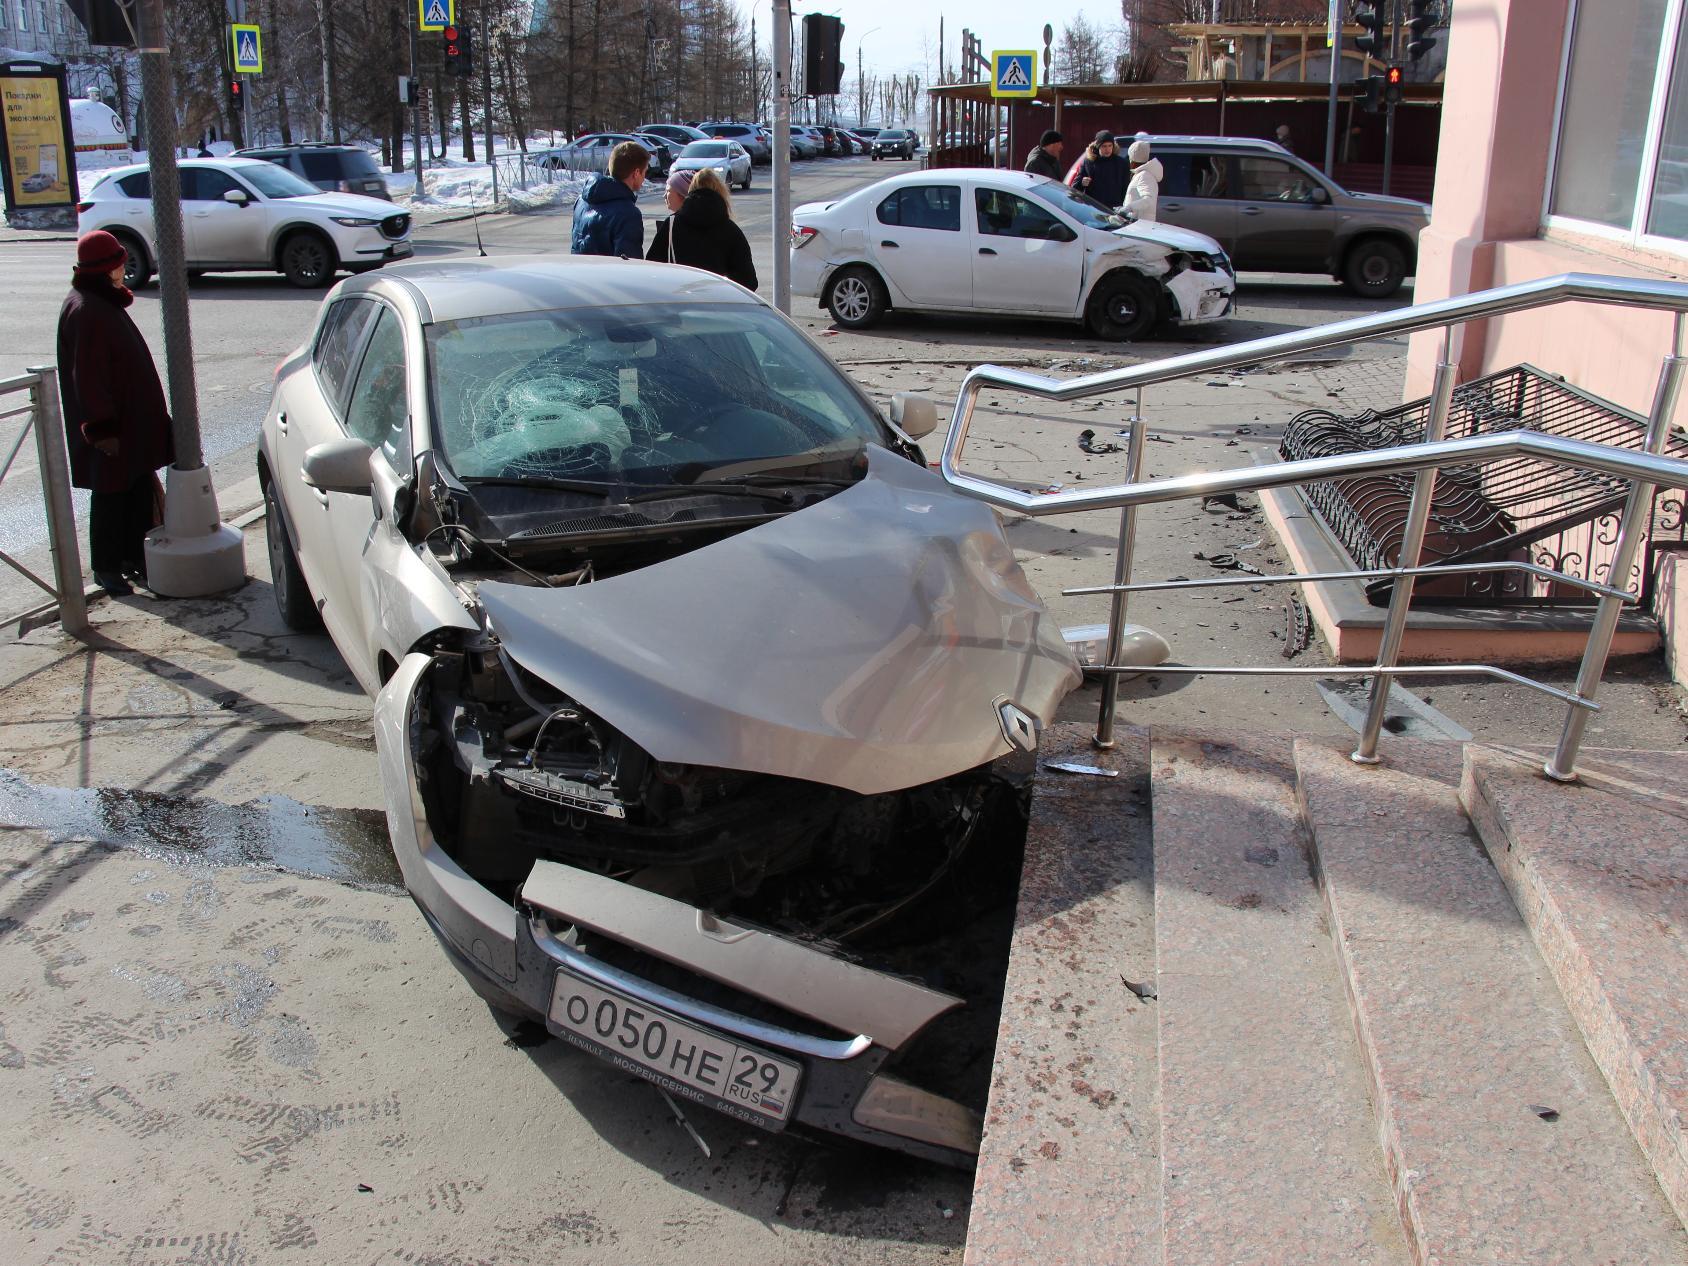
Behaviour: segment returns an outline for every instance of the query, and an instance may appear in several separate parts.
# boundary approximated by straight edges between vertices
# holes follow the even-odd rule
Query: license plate
[[[391,248],[389,253],[392,258],[408,257],[413,254],[413,248],[411,244],[407,243],[401,243]]]
[[[675,1015],[587,981],[562,968],[556,977],[549,1018],[559,1036],[671,1091],[709,1104],[744,1121],[777,1130],[787,1122],[801,1073],[801,1066],[720,1034],[694,1026]]]

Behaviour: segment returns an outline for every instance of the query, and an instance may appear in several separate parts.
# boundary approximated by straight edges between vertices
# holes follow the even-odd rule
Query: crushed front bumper
[[[962,999],[854,963],[774,934],[728,922],[690,905],[592,873],[548,861],[535,862],[514,905],[503,902],[462,870],[433,837],[418,790],[416,696],[431,657],[413,652],[388,681],[376,704],[376,735],[392,845],[407,887],[456,966],[489,1001],[542,1017],[549,1031],[676,1093],[770,1130],[796,1124],[964,1168],[975,1163],[980,1139],[980,1118],[959,1103],[897,1079],[885,1067],[934,1020],[962,1004]],[[736,1100],[724,1082],[718,1094],[649,1052],[653,1020],[732,1050],[770,1057],[770,1063],[794,1068],[794,1090],[776,1118]],[[565,982],[576,982],[612,1002],[611,1019],[640,1018],[630,1048],[611,1026],[601,1040],[568,1025],[560,1003]],[[666,965],[694,987],[676,987],[671,970],[646,972],[627,966],[628,961]]]

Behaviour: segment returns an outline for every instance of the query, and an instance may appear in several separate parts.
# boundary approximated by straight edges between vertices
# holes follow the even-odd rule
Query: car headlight
[[[335,223],[348,227],[374,227],[379,224],[379,220],[373,218],[359,217],[331,217]]]

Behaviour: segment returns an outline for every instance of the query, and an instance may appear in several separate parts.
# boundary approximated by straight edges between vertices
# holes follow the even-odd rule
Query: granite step
[[[1006,986],[965,1254],[965,1266],[1096,1266],[1148,1266],[1161,1260],[1155,1005],[1127,986],[1154,980],[1153,904],[1147,778],[1148,734],[1122,726],[1113,752],[1096,751],[1087,726],[1062,722],[1043,735]],[[1049,771],[1048,763],[1064,761],[1115,770],[1112,778]]]
[[[1410,1261],[1374,1133],[1365,1080],[1298,813],[1292,738],[1155,733],[1151,753],[1160,1078],[1163,1259],[1167,1266],[1278,1262],[1394,1265]]]
[[[1417,1262],[1679,1263],[1688,1261],[1688,1241],[1629,1133],[1501,878],[1477,842],[1457,795],[1464,759],[1460,743],[1390,740],[1384,766],[1361,768],[1347,758],[1348,743],[1301,740],[1295,746],[1299,797],[1312,842],[1330,927],[1369,1080],[1378,1137],[1407,1242]]]
[[[1632,1132],[1678,1218],[1688,1225],[1688,829],[1682,788],[1688,785],[1688,755],[1654,753],[1590,752],[1586,783],[1561,786],[1540,775],[1540,754],[1500,751],[1472,745],[1466,752],[1460,794],[1467,811],[1514,901]]]

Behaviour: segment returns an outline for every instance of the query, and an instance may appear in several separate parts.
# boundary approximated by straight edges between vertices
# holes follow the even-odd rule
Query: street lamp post
[[[864,32],[858,40],[858,118],[857,123],[859,128],[867,125],[866,113],[867,97],[863,89],[863,69],[862,46],[868,36],[884,28],[873,28],[868,31]]]

